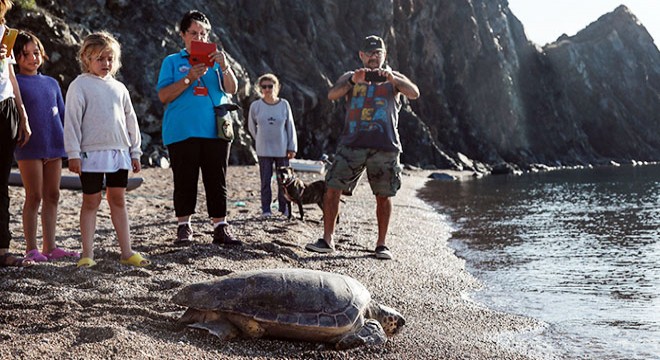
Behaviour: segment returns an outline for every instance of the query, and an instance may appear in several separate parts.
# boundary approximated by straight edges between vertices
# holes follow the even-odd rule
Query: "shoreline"
[[[450,229],[439,213],[417,196],[431,170],[404,170],[402,189],[393,200],[393,210],[387,242],[395,257],[391,262],[373,258],[376,234],[375,203],[367,182],[362,180],[354,195],[341,205],[342,218],[336,233],[337,253],[315,254],[304,250],[304,245],[315,240],[322,234],[321,209],[307,205],[305,222],[277,217],[267,220],[260,219],[258,166],[230,166],[228,172],[228,219],[236,236],[247,244],[241,249],[225,249],[211,244],[212,228],[207,219],[201,182],[196,214],[193,218],[194,243],[187,247],[172,246],[176,226],[171,201],[171,173],[170,169],[148,168],[136,175],[146,180],[140,188],[127,193],[133,248],[148,256],[154,265],[146,268],[132,268],[118,264],[119,253],[106,203],[99,210],[95,247],[97,267],[78,271],[74,261],[45,262],[22,270],[0,268],[2,299],[0,317],[0,357],[45,358],[176,358],[183,353],[188,357],[238,359],[302,359],[311,358],[344,359],[415,359],[446,358],[451,359],[534,358],[534,354],[521,354],[497,344],[497,334],[534,330],[542,325],[536,320],[495,311],[473,301],[468,295],[479,288],[480,283],[465,270],[464,261],[456,256],[448,244]],[[184,327],[175,322],[184,309],[170,302],[170,297],[187,284],[207,280],[234,271],[283,267],[295,267],[325,270],[353,276],[366,286],[375,300],[399,310],[407,319],[406,327],[383,346],[340,351],[326,349],[322,344],[266,339],[245,339],[223,342],[206,332]],[[59,214],[57,242],[59,246],[79,250],[78,213],[82,195],[76,191],[62,189]],[[20,221],[23,189],[11,187],[11,229],[14,236],[10,251],[23,254],[25,248]],[[298,173],[306,182],[318,179],[320,174]],[[442,171],[454,175],[466,173]]]

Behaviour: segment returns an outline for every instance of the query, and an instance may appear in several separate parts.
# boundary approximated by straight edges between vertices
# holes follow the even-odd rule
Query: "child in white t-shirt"
[[[95,265],[93,250],[93,239],[96,227],[96,215],[102,198],[101,193],[105,177],[106,195],[111,212],[111,219],[115,229],[121,251],[121,263],[138,267],[150,265],[150,261],[131,249],[128,215],[125,203],[125,194],[129,169],[135,173],[140,172],[141,138],[136,117],[127,88],[114,77],[120,67],[120,45],[111,34],[104,32],[97,32],[86,37],[79,52],[79,60],[83,73],[72,82],[67,92],[65,106],[64,143],[69,160],[69,170],[80,175],[83,193],[80,221],[83,253],[77,267],[91,267]]]
[[[15,62],[7,45],[3,44],[0,47],[0,267],[20,267],[35,264],[32,260],[14,256],[9,253],[11,234],[9,227],[10,218],[9,207],[10,202],[8,186],[15,146],[23,146],[28,142],[31,134],[28,119],[22,100],[12,64]],[[0,39],[8,29],[5,24],[5,16],[7,11],[11,9],[13,2],[9,0],[0,0]]]

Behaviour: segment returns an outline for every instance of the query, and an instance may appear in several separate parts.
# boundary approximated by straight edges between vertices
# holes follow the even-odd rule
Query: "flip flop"
[[[124,265],[129,265],[137,267],[143,267],[148,266],[152,263],[151,262],[143,257],[140,253],[134,252],[128,259],[124,259],[120,260],[120,263]]]
[[[67,257],[76,258],[80,258],[80,253],[73,251],[67,251],[60,248],[55,248],[49,253],[44,255],[50,260],[58,260]]]
[[[78,261],[77,266],[79,268],[90,268],[96,265],[97,263],[91,258],[87,257],[83,257]]]
[[[29,251],[26,253],[25,259],[28,260],[35,262],[43,262],[48,261],[47,257],[41,253],[40,253],[38,249],[34,249]]]
[[[33,265],[34,261],[27,259],[14,256],[8,253],[0,256],[0,267],[28,267]]]

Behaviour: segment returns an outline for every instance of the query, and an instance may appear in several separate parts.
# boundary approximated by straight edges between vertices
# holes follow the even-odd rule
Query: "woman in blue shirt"
[[[184,15],[179,24],[180,35],[185,45],[184,49],[165,58],[160,70],[157,88],[159,98],[166,107],[162,128],[163,141],[169,152],[174,182],[174,194],[173,198],[176,216],[178,220],[176,243],[185,243],[191,241],[193,232],[190,223],[190,216],[195,212],[198,176],[201,169],[206,196],[208,214],[212,219],[214,226],[213,244],[221,245],[242,245],[231,235],[226,220],[227,204],[226,172],[229,158],[230,142],[218,138],[213,106],[225,102],[237,89],[237,79],[228,63],[226,54],[221,50],[217,50],[208,55],[213,61],[213,67],[208,67],[204,64],[191,65],[189,61],[192,40],[207,42],[211,27],[209,20],[204,14],[196,10],[191,10]]]

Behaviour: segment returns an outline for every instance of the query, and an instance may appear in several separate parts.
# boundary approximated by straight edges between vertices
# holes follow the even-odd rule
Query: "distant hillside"
[[[212,40],[223,43],[241,80],[238,100],[246,110],[255,98],[253,83],[262,72],[274,72],[283,80],[282,96],[290,101],[294,111],[302,158],[318,158],[324,153],[333,154],[343,122],[343,104],[327,101],[327,89],[344,71],[358,67],[357,50],[362,37],[375,33],[387,40],[389,64],[418,83],[423,96],[402,108],[400,129],[404,150],[402,162],[423,167],[488,169],[503,162],[526,168],[535,163],[551,165],[578,165],[637,160],[660,160],[660,54],[648,32],[624,6],[606,14],[575,36],[562,38],[541,48],[527,40],[522,25],[510,11],[505,0],[436,1],[396,0],[391,2],[334,0],[318,1],[197,1],[41,0],[34,9],[15,8],[7,17],[9,26],[33,30],[43,40],[51,58],[43,72],[60,80],[64,89],[79,72],[75,57],[79,41],[91,31],[106,29],[117,35],[123,47],[123,65],[119,77],[130,88],[148,148],[144,161],[156,160],[163,150],[159,131],[163,109],[154,90],[162,58],[183,46],[174,26],[185,11],[195,7],[210,16],[214,32]],[[232,148],[232,163],[253,163],[254,155],[243,117],[239,118],[239,139]]]

